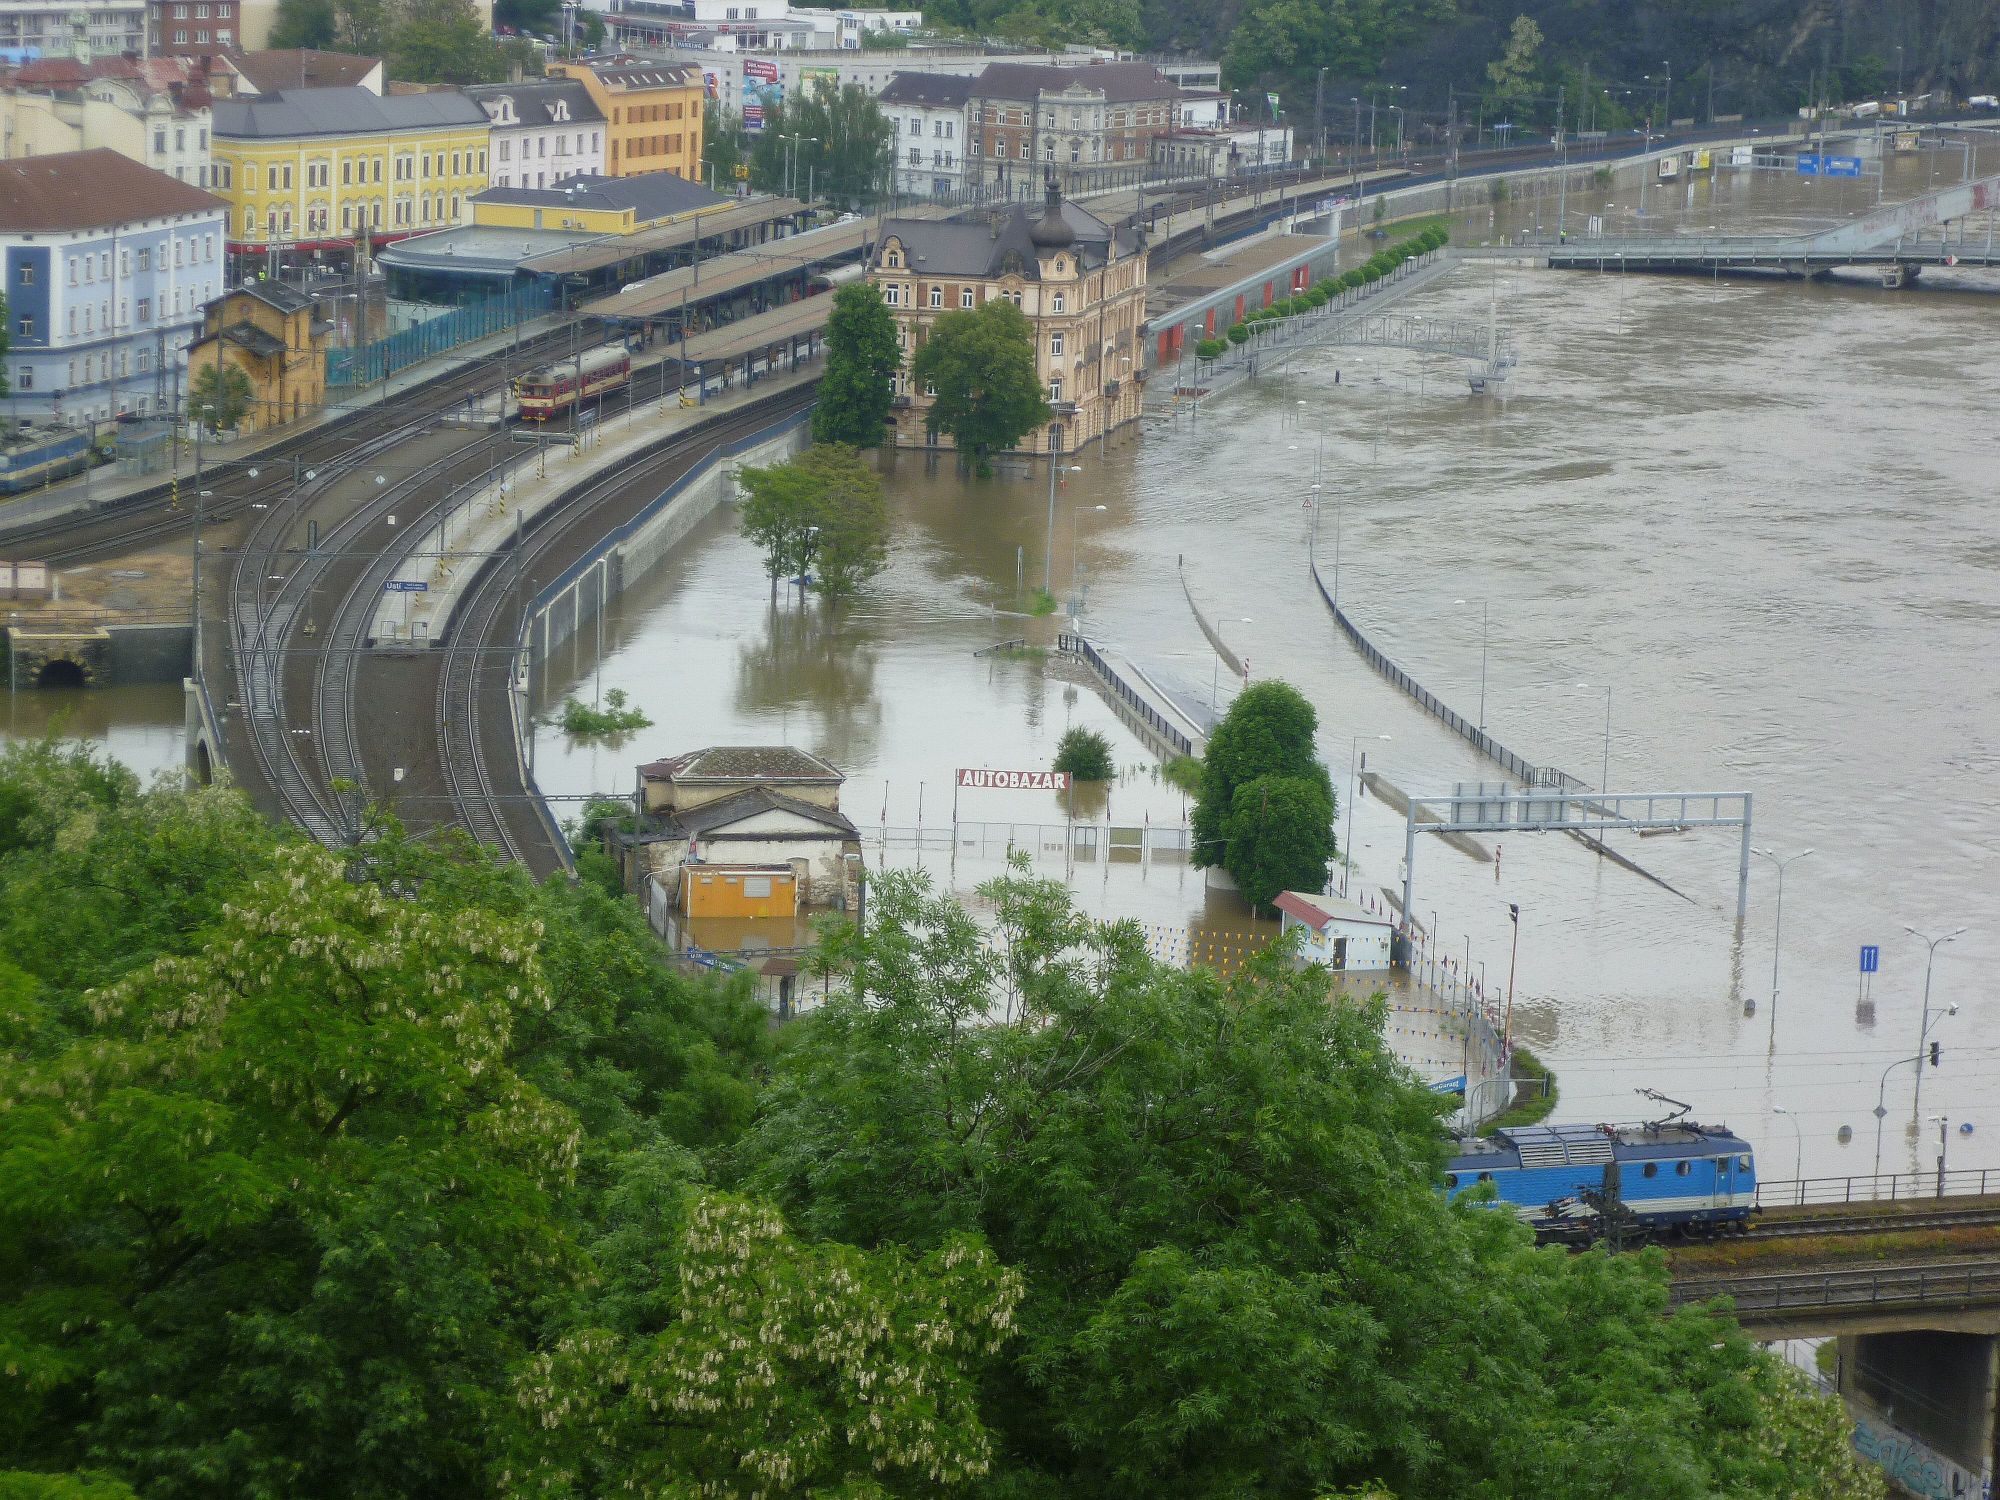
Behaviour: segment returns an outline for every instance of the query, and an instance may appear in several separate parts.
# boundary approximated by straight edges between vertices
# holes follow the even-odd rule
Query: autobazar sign
[[[956,786],[964,788],[1067,791],[1070,784],[1070,773],[1044,770],[1005,770],[961,768],[956,773]]]

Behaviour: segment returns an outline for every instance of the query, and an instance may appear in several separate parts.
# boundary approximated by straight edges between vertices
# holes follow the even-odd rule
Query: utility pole
[[[1509,903],[1509,912],[1513,930],[1506,1010],[1503,1034],[1503,1057],[1511,1052],[1511,1021],[1518,950],[1520,907],[1517,903]]]
[[[1315,161],[1323,161],[1325,149],[1324,106],[1324,87],[1327,68],[1322,66],[1317,69],[1314,118],[1315,122]]]
[[[1455,93],[1455,87],[1448,85],[1447,154],[1446,183],[1446,213],[1450,213],[1454,205],[1456,180],[1458,175],[1459,139]]]
[[[1566,243],[1565,221],[1567,173],[1564,146],[1566,83],[1559,84],[1557,121],[1555,138],[1557,167],[1559,181],[1558,200],[1558,244]]]
[[[1931,1026],[1930,1001],[1932,973],[1937,948],[1944,943],[1950,942],[1968,929],[1961,927],[1934,939],[1906,925],[1904,930],[1927,944],[1928,953],[1923,994],[1916,1077],[1913,1099],[1911,1125],[1913,1133],[1918,1125],[1926,1040]]]

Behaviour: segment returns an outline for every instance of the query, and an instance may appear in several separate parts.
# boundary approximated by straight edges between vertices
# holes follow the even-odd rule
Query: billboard
[[[1070,784],[1070,773],[1047,770],[1003,770],[972,768],[959,768],[956,773],[957,787],[1021,790],[1066,790]]]
[[[702,69],[706,99],[711,101],[720,100],[720,84],[719,73],[713,69]]]
[[[745,130],[760,132],[766,125],[766,110],[783,102],[783,87],[777,63],[767,59],[746,58],[743,63],[743,78],[742,115]]]
[[[828,66],[802,66],[799,71],[799,88],[801,97],[808,97],[821,85],[831,92],[838,92],[840,85],[839,69]]]

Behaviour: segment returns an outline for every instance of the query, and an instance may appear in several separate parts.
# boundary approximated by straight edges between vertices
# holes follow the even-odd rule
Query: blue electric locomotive
[[[1602,1234],[1614,1218],[1623,1231],[1657,1239],[1670,1231],[1708,1233],[1746,1225],[1755,1205],[1756,1181],[1752,1146],[1726,1128],[1670,1121],[1628,1126],[1565,1124],[1499,1129],[1491,1137],[1461,1139],[1446,1168],[1445,1190],[1449,1198],[1490,1183],[1498,1196],[1492,1207],[1510,1209],[1546,1240],[1588,1240]]]

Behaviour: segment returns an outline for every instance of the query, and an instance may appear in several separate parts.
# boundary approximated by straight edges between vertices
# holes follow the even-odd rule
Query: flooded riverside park
[[[1938,269],[1897,293],[1859,271],[1826,282],[1596,275],[1474,259],[1398,304],[1398,312],[1483,322],[1492,301],[1521,358],[1503,397],[1470,395],[1460,360],[1385,349],[1318,349],[1188,411],[1156,389],[1147,421],[1082,454],[1057,494],[1050,568],[1058,618],[1021,613],[1043,573],[1048,473],[1037,465],[974,480],[907,450],[885,459],[892,562],[859,598],[834,610],[771,583],[725,507],[620,602],[551,664],[550,702],[622,688],[655,724],[615,746],[538,732],[535,773],[551,797],[630,793],[637,763],[705,745],[786,741],[825,755],[847,774],[841,806],[888,864],[920,863],[961,889],[1001,871],[1012,829],[1185,824],[1187,802],[1089,676],[1051,648],[1073,602],[1082,634],[1119,649],[1185,698],[1226,708],[1234,683],[1194,621],[1182,579],[1254,678],[1282,677],[1314,701],[1346,842],[1353,748],[1396,787],[1431,795],[1500,773],[1371,669],[1338,631],[1306,570],[1316,472],[1321,570],[1339,530],[1342,607],[1427,688],[1526,757],[1619,792],[1752,792],[1756,844],[1790,858],[1775,998],[1776,869],[1754,860],[1748,922],[1737,927],[1735,830],[1610,840],[1653,881],[1556,834],[1499,835],[1498,861],[1478,862],[1433,839],[1418,850],[1414,910],[1491,990],[1509,975],[1510,903],[1520,907],[1515,1029],[1559,1074],[1562,1119],[1641,1119],[1652,1087],[1756,1142],[1773,1177],[1871,1172],[1884,1068],[1916,1052],[1927,949],[1903,929],[1966,933],[1938,949],[1931,985],[1943,1065],[1923,1077],[1923,1113],[1950,1117],[1952,1167],[2000,1166],[2000,1010],[1985,983],[2000,955],[2000,512],[1992,503],[2000,462],[2000,275]],[[1573,236],[1595,215],[1609,234],[1814,229],[1869,207],[1876,184],[1730,171],[1646,190],[1628,179],[1568,193],[1559,211]],[[1058,844],[1034,868],[1069,879],[1087,911],[1144,922],[1162,952],[1210,951],[1269,930],[1175,854],[1077,859]],[[1122,771],[1102,807],[1036,791],[953,791],[957,768],[1043,769],[1072,723],[1105,731]],[[1558,199],[1530,176],[1495,203],[1473,182],[1453,225],[1459,246],[1557,226]],[[1371,795],[1352,807],[1353,891],[1401,890],[1404,817]],[[1887,1075],[1882,1171],[1931,1167],[1937,1127],[1911,1139],[1911,1067]],[[1892,199],[1958,180],[1954,148],[1895,158],[1885,188]],[[106,743],[149,770],[157,735],[137,706]],[[1860,945],[1882,949],[1870,999],[1860,999]]]

